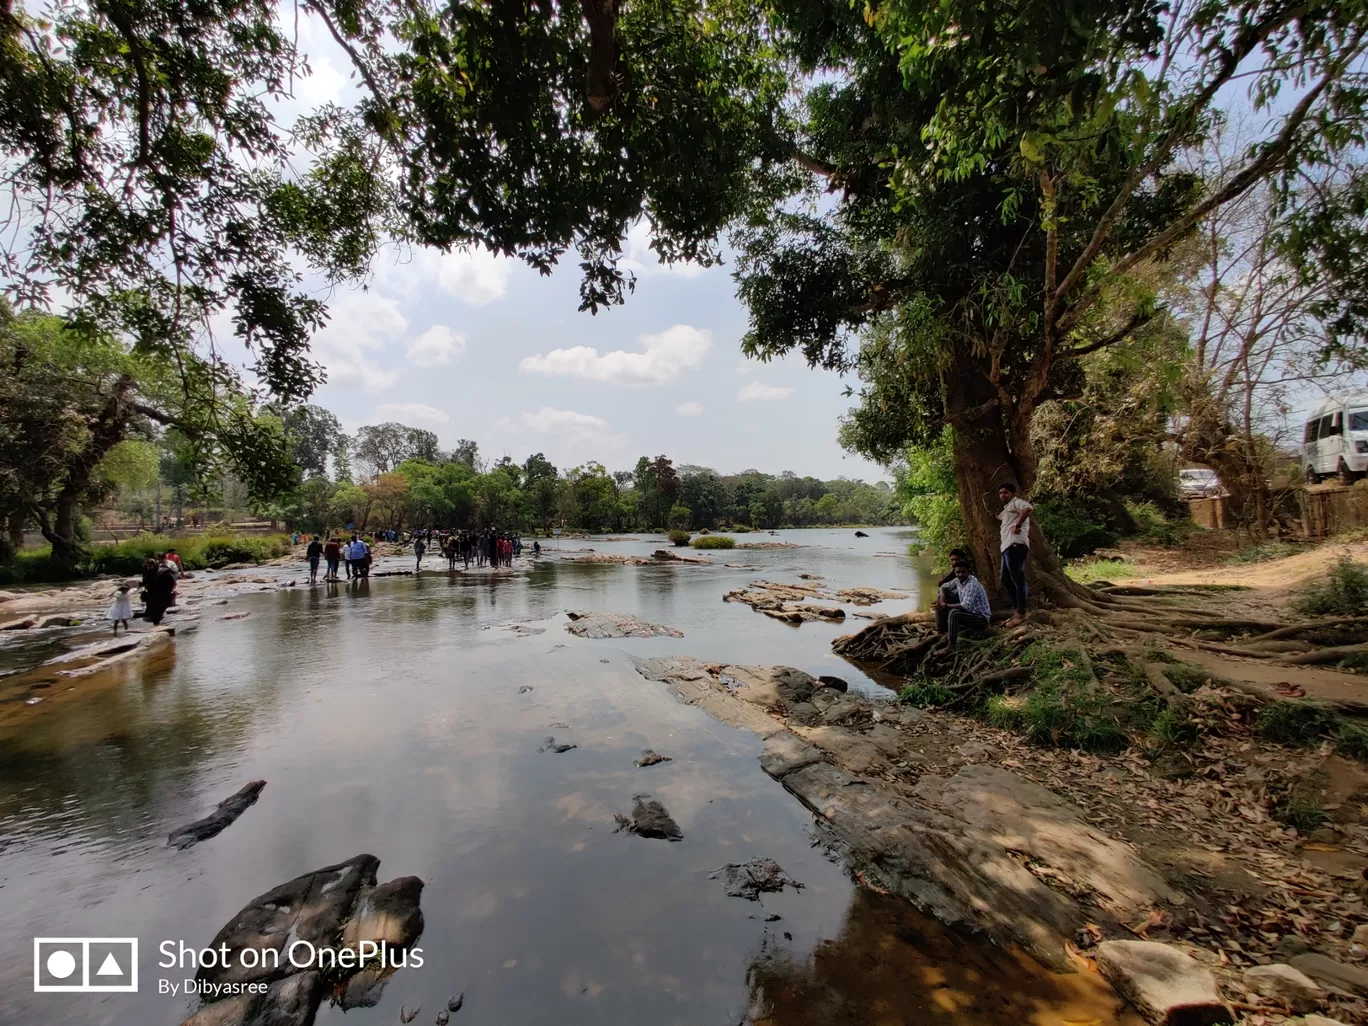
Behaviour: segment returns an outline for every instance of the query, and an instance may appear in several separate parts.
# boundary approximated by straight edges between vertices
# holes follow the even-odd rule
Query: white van
[[[1368,471],[1368,392],[1331,397],[1309,411],[1305,422],[1302,452],[1302,463],[1306,481],[1317,484],[1324,477],[1337,474],[1343,483],[1350,483]]]

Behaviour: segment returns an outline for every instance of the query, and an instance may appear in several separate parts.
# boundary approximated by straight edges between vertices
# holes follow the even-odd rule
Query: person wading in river
[[[1005,626],[1012,627],[1024,622],[1028,609],[1028,594],[1026,566],[1029,549],[1030,518],[1033,507],[1018,496],[1015,483],[1007,482],[1000,486],[998,495],[1004,506],[999,514],[1001,551],[1001,574],[1003,586],[1015,605],[1015,613]]]
[[[341,558],[341,547],[335,536],[330,536],[327,542],[324,546],[323,553],[327,566],[325,581],[337,581],[339,565]]]
[[[426,543],[422,534],[420,533],[415,536],[413,547],[416,556],[415,571],[421,570],[421,561],[426,550]]]
[[[970,573],[967,563],[957,563],[954,568],[956,590],[958,601],[946,604],[947,615],[946,620],[945,639],[930,651],[937,654],[951,651],[962,631],[980,629],[987,626],[991,618],[991,609],[987,595],[980,582]]]
[[[309,543],[306,552],[309,569],[309,585],[316,585],[320,560],[323,554],[324,546],[315,536]]]

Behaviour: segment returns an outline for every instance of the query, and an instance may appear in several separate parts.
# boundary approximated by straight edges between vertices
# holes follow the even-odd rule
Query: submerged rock
[[[640,768],[647,767],[668,761],[672,761],[671,757],[662,756],[650,749],[642,750],[641,756],[634,761],[634,765]]]
[[[266,783],[263,779],[248,783],[230,797],[221,801],[210,815],[175,830],[168,837],[168,846],[184,849],[215,836],[228,827],[256,802]]]
[[[683,633],[672,627],[650,623],[628,614],[574,611],[567,611],[570,622],[566,626],[567,631],[579,637],[597,639],[636,637],[684,637]]]
[[[1220,997],[1212,974],[1191,956],[1176,948],[1153,941],[1104,941],[1096,948],[1096,961],[1100,974],[1149,1021],[1160,1026],[1206,1026],[1233,1021],[1233,1016]]]
[[[553,736],[547,736],[543,746],[539,748],[539,752],[543,752],[550,751],[557,754],[561,754],[577,747],[575,744],[558,744]]]
[[[642,837],[675,841],[682,841],[682,832],[663,805],[658,800],[649,800],[649,795],[636,795],[631,818],[616,813],[614,817],[617,824],[617,832],[625,831]]]
[[[709,879],[721,879],[727,895],[758,902],[760,894],[781,892],[785,886],[801,890],[804,885],[790,877],[772,858],[758,856],[743,863],[730,863],[711,873]],[[780,918],[776,916],[766,921],[773,921]]]

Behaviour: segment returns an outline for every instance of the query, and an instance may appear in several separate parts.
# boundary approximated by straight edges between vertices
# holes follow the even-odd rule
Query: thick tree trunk
[[[1036,478],[1037,462],[1030,438],[1030,414],[1005,417],[990,384],[977,369],[966,368],[943,380],[947,416],[951,425],[957,485],[961,514],[979,577],[992,593],[995,607],[1005,608],[1007,597],[1001,586],[1000,563],[1001,558],[998,489],[1005,483],[1013,483],[1028,502]],[[1032,594],[1058,604],[1073,605],[1079,598],[1091,598],[1085,589],[1066,576],[1056,555],[1033,517],[1028,572]]]

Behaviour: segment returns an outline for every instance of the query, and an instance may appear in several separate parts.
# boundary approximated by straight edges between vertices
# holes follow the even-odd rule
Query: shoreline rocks
[[[1204,1026],[1232,1022],[1234,1017],[1221,999],[1211,973],[1192,957],[1174,947],[1156,942],[1155,941],[1105,941],[1098,945],[1095,958],[1099,972],[1114,988],[1150,1022],[1160,1026]]]

